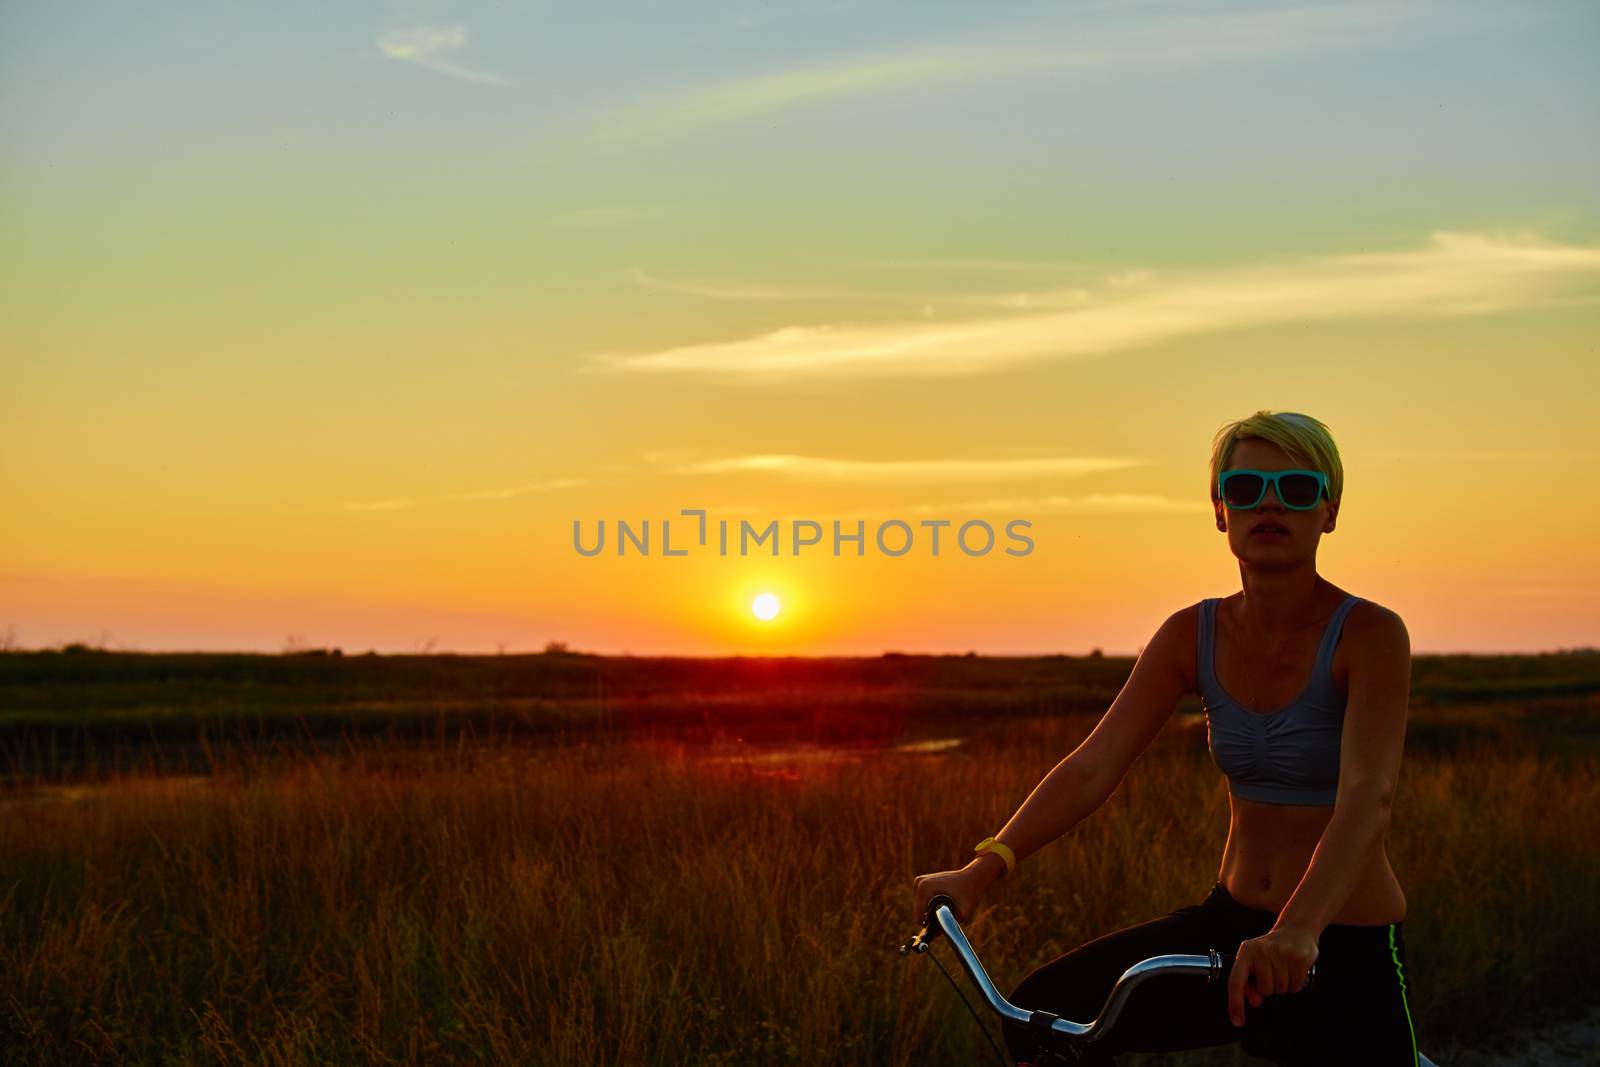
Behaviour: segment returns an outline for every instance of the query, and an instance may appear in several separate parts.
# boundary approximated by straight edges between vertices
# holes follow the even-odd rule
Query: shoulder
[[[1370,729],[1372,723],[1391,723],[1405,720],[1409,701],[1412,667],[1409,635],[1401,615],[1376,602],[1362,601],[1352,608],[1347,618],[1348,639],[1343,688],[1346,694],[1346,723],[1358,723],[1356,730]]]
[[[1172,613],[1163,621],[1150,643],[1150,647],[1160,657],[1163,667],[1181,680],[1185,691],[1193,691],[1196,686],[1196,667],[1198,638],[1202,601],[1183,607]]]
[[[1340,642],[1346,654],[1346,685],[1349,689],[1374,675],[1411,676],[1411,633],[1406,630],[1405,621],[1397,612],[1373,600],[1359,600],[1344,619],[1344,633]]]
[[[1348,612],[1344,625],[1343,642],[1359,654],[1367,656],[1391,656],[1399,652],[1409,656],[1410,648],[1409,633],[1402,617],[1390,608],[1371,600],[1359,599]]]
[[[1197,602],[1174,611],[1163,621],[1158,631],[1158,637],[1164,637],[1170,644],[1181,645],[1186,642],[1192,645],[1197,637],[1201,611],[1203,602]]]

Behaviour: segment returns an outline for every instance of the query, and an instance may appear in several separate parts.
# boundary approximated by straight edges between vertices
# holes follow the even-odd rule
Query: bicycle
[[[1170,975],[1204,976],[1209,984],[1224,980],[1231,970],[1234,954],[1211,949],[1207,955],[1171,954],[1153,957],[1132,965],[1117,979],[1100,1013],[1089,1023],[1076,1022],[1045,1011],[1022,1009],[1010,1003],[996,989],[954,915],[952,898],[941,894],[930,899],[921,930],[899,949],[900,956],[928,953],[934,940],[943,935],[949,942],[960,964],[987,1004],[1000,1017],[1036,1032],[1049,1061],[1039,1067],[1077,1063],[1091,1044],[1109,1034],[1134,990],[1152,977]],[[952,977],[936,957],[930,955],[981,1029],[1003,1067],[1012,1067]],[[1317,971],[1313,963],[1303,989],[1313,988]],[[1427,1057],[1419,1055],[1419,1067],[1439,1067]]]

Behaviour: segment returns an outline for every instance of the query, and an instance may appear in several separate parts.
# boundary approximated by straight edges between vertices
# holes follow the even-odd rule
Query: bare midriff
[[[1330,806],[1293,806],[1262,803],[1230,795],[1230,827],[1217,879],[1240,904],[1279,913],[1301,881],[1334,809]],[[1347,903],[1330,919],[1331,923],[1353,925],[1381,925],[1404,920],[1407,903],[1381,841],[1374,854],[1364,863]]]
[[[1230,826],[1217,880],[1243,905],[1279,913],[1304,876],[1334,809],[1331,805],[1284,805],[1253,801],[1230,794]],[[1407,903],[1381,840],[1365,861],[1347,902],[1328,922],[1351,925],[1381,925],[1404,920]],[[1327,584],[1320,619],[1291,637],[1284,648],[1262,658],[1283,664],[1269,690],[1263,694],[1263,707],[1279,707],[1303,689],[1328,619],[1346,594],[1342,589]],[[1214,670],[1226,672],[1231,680],[1242,676],[1242,664],[1231,655],[1244,644],[1231,631],[1231,620],[1218,604]],[[1348,645],[1338,644],[1330,667],[1334,682],[1341,692],[1348,692]],[[1193,692],[1195,664],[1192,652],[1184,665]],[[1229,692],[1234,692],[1219,676],[1218,683]]]

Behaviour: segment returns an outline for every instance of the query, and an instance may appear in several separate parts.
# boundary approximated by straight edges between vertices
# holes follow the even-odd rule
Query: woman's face
[[[1269,485],[1261,502],[1253,509],[1235,511],[1218,499],[1214,505],[1218,527],[1227,532],[1230,549],[1240,560],[1261,566],[1292,565],[1306,559],[1314,559],[1321,534],[1335,529],[1337,507],[1323,497],[1313,509],[1293,510],[1286,508],[1278,498],[1274,487]],[[1307,469],[1307,465],[1293,460],[1276,444],[1257,438],[1246,438],[1237,443],[1225,470],[1245,468],[1267,471]],[[1287,533],[1255,532],[1257,525],[1268,522],[1283,528]]]

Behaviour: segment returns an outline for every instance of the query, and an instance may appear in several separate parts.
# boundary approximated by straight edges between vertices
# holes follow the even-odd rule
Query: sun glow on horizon
[[[778,599],[773,593],[761,593],[754,598],[751,605],[751,610],[756,617],[764,621],[770,621],[778,615],[781,607]]]

